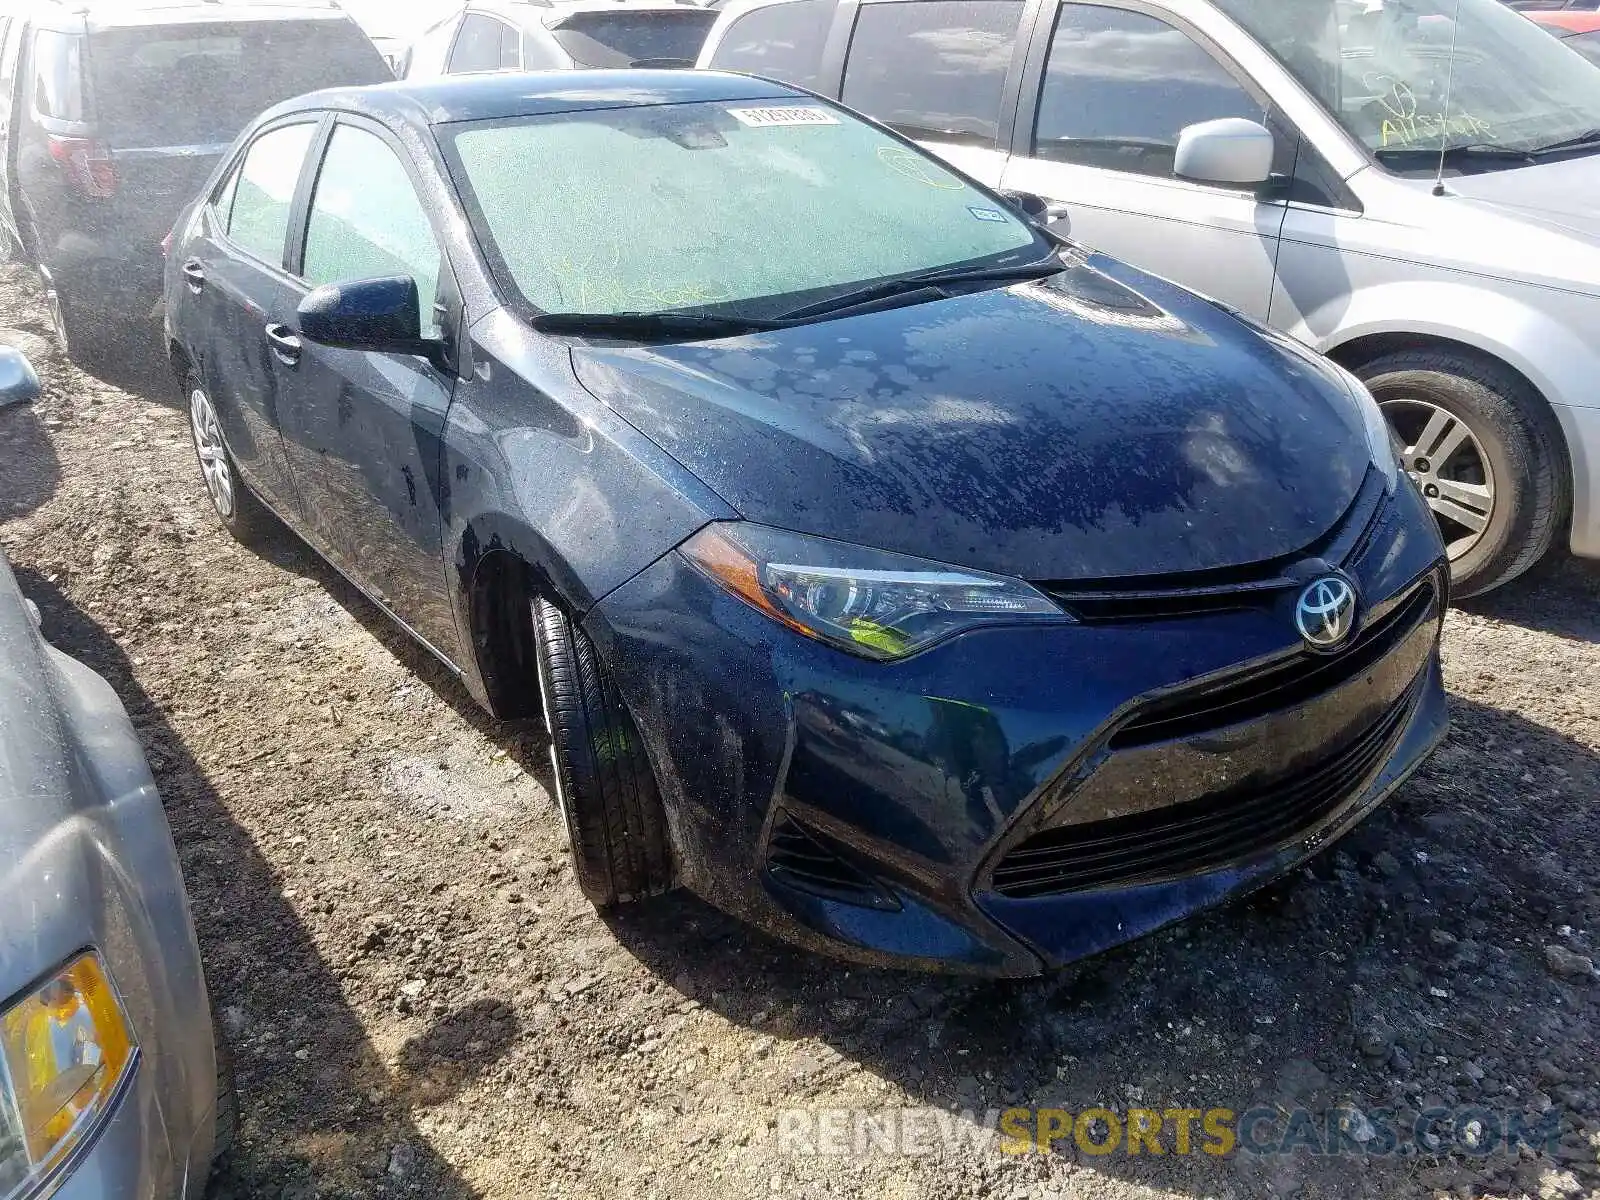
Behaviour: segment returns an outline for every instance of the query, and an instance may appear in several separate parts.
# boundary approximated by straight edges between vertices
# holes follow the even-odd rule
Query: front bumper
[[[585,625],[616,673],[658,775],[683,882],[720,907],[803,946],[871,963],[1025,977],[1113,946],[1273,878],[1349,829],[1391,793],[1443,736],[1447,720],[1437,650],[1447,574],[1433,521],[1409,485],[1403,484],[1344,568],[1362,594],[1367,627],[1390,639],[1323,689],[1297,682],[1277,707],[1250,709],[1251,683],[1304,658],[1285,604],[1156,620],[1107,620],[1066,627],[1001,628],[972,632],[896,664],[870,663],[792,634],[714,587],[675,553],[602,600]],[[1131,849],[1118,870],[1082,873],[1084,845],[1070,845],[1060,878],[1015,870],[1018,860],[1110,829]],[[1226,685],[1239,702],[1220,723],[1157,721],[1195,693]],[[1162,823],[1195,820],[1192,856]],[[1301,815],[1295,824],[1260,806],[1279,792]],[[1165,836],[1177,852],[1153,855]]]

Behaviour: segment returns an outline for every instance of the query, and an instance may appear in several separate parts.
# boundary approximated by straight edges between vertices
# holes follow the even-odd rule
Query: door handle
[[[277,323],[265,326],[266,338],[275,356],[286,365],[292,366],[297,365],[301,357],[302,343],[289,327]]]
[[[205,284],[206,278],[203,266],[198,259],[191,259],[184,263],[181,269],[182,273],[191,292],[199,293]]]

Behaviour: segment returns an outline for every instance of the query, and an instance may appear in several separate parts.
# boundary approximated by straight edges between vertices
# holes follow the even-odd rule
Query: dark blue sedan
[[[175,233],[166,282],[170,354],[188,395],[198,456],[218,516],[242,539],[280,518],[435,653],[498,718],[544,713],[579,885],[601,907],[685,885],[764,928],[812,947],[875,962],[1025,976],[1124,941],[1279,874],[1365,817],[1418,765],[1446,729],[1437,650],[1448,577],[1435,522],[1397,466],[1384,421],[1362,386],[1335,365],[1207,300],[1052,236],[1024,217],[1031,201],[987,191],[883,128],[786,86],[740,76],[622,71],[486,77],[319,93],[273,109],[248,129]]]

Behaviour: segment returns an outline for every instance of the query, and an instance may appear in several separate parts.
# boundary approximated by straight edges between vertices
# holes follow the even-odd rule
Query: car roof
[[[88,0],[80,3],[41,3],[31,6],[30,15],[37,26],[74,30],[86,28],[91,31],[186,24],[238,23],[252,21],[272,22],[313,20],[348,21],[349,15],[331,0],[291,0],[285,3],[259,2],[236,3],[183,0]]]
[[[551,20],[577,14],[597,12],[708,11],[688,0],[556,0],[546,3],[539,0],[471,0],[466,6],[467,11],[487,13],[504,17],[517,23],[541,26],[550,24]]]
[[[1592,32],[1600,30],[1600,12],[1571,10],[1567,11],[1527,11],[1523,15],[1539,24],[1559,30],[1564,35],[1568,35]]]
[[[604,69],[594,70],[474,74],[319,91],[285,102],[269,112],[272,118],[301,111],[330,109],[364,114],[388,125],[431,125],[610,108],[654,106],[697,102],[795,98],[813,102],[815,98],[777,82],[737,74],[701,71]]]

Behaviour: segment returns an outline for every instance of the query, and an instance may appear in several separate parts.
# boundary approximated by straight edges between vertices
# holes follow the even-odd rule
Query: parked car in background
[[[407,60],[406,78],[413,79],[472,73],[558,69],[692,66],[717,13],[679,0],[554,0],[548,4],[521,0],[475,0],[425,31],[413,46]]]
[[[161,295],[161,245],[179,211],[247,120],[279,100],[324,86],[377,82],[394,77],[363,32],[336,7],[197,2],[164,4],[90,0],[82,5],[34,3],[0,15],[0,230],[42,276],[52,319],[65,346],[78,361],[94,365],[136,340],[159,348],[160,323],[153,310]]]
[[[1479,594],[1518,576],[1561,540],[1580,556],[1600,557],[1600,349],[1591,333],[1600,321],[1600,134],[1600,75],[1496,0],[1126,0],[739,0],[724,10],[698,64],[792,81],[876,116],[990,185],[1036,193],[1060,208],[1071,237],[1202,291],[1324,352],[1365,380],[1380,400],[1449,545],[1458,595]]]
[[[199,952],[171,833],[139,741],[118,699],[103,679],[46,643],[38,628],[38,611],[22,594],[4,555],[0,552],[0,1197],[201,1197],[213,1162],[232,1138],[236,1107],[224,1053],[219,1058]],[[20,353],[0,347],[0,426],[38,391],[38,381]]]
[[[601,907],[683,884],[801,944],[880,962],[1024,976],[1119,943],[1278,874],[1348,829],[1393,791],[1445,732],[1437,649],[1448,583],[1443,544],[1417,489],[1401,475],[1385,420],[1363,385],[1333,363],[1177,286],[1061,241],[1020,216],[1033,202],[988,191],[882,127],[785,85],[722,73],[599,71],[458,79],[321,93],[277,107],[252,127],[186,218],[169,267],[167,321],[206,486],[221,521],[247,540],[275,513],[449,665],[498,717],[546,715],[577,881]]]
[[[1569,47],[1590,61],[1600,65],[1600,11],[1531,11],[1526,14],[1536,23],[1564,42]]]

